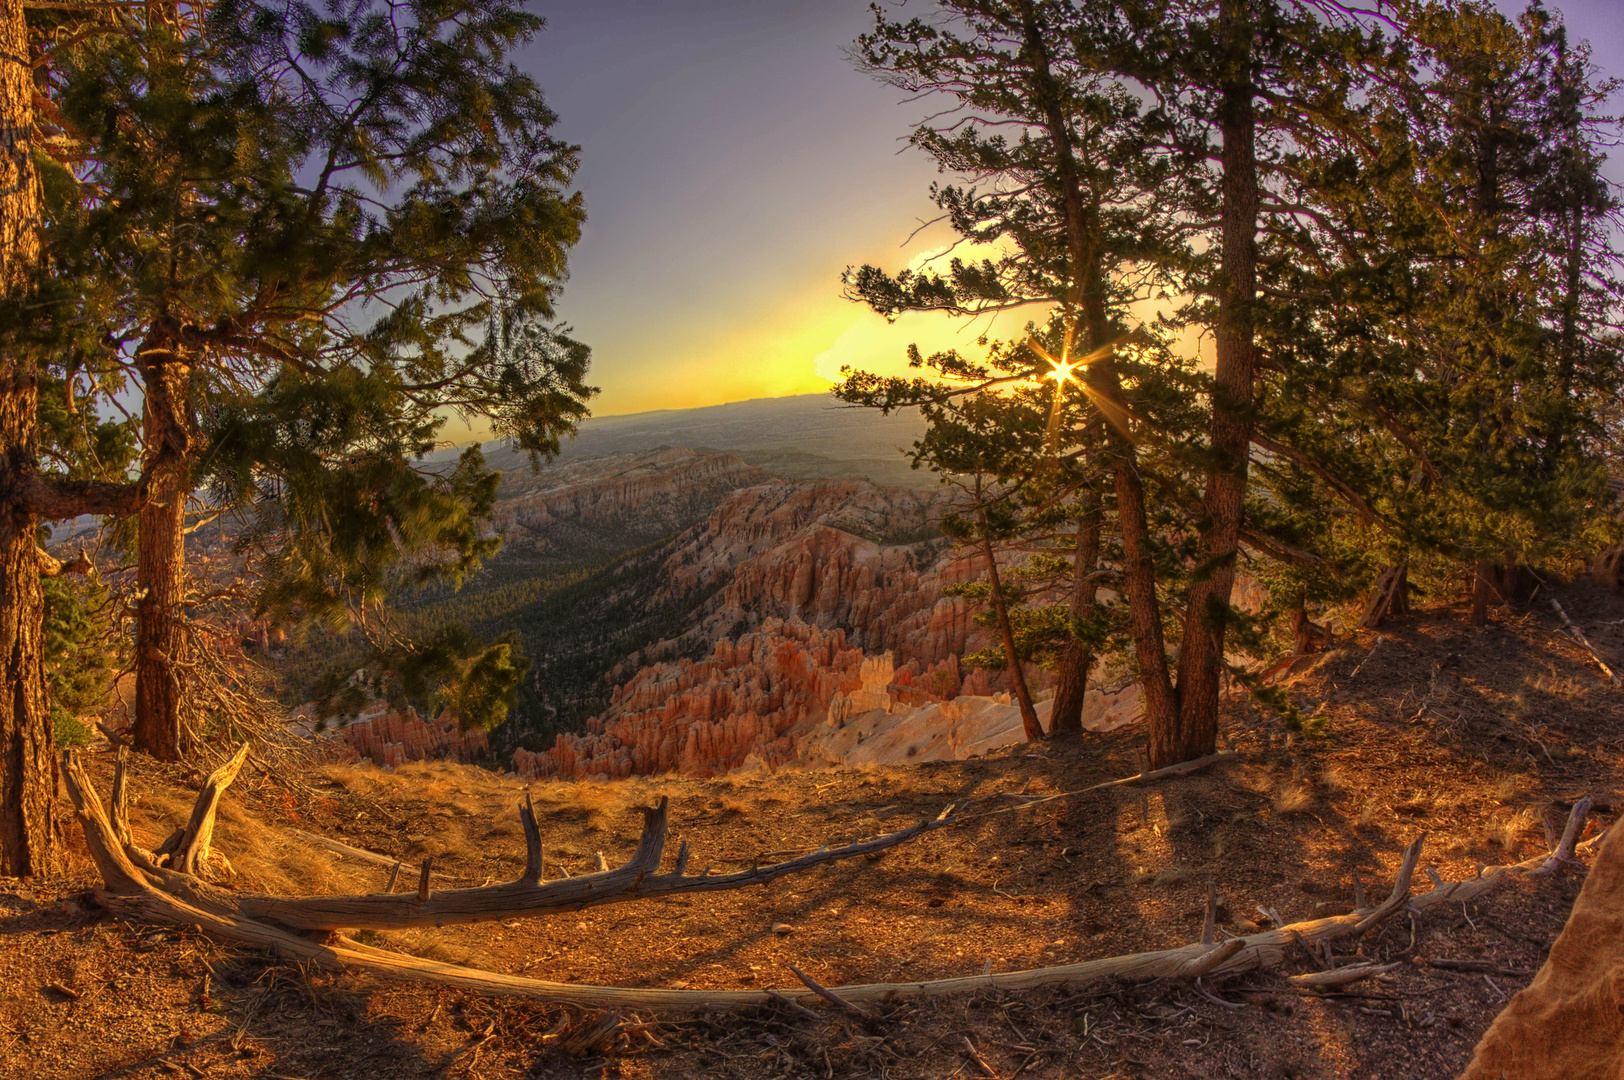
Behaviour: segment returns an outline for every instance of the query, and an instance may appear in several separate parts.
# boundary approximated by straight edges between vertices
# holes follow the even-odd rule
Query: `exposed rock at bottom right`
[[[1600,851],[1563,930],[1543,966],[1528,987],[1515,995],[1482,1038],[1461,1080],[1624,1080],[1624,834],[1624,829],[1613,828],[1600,846]]]

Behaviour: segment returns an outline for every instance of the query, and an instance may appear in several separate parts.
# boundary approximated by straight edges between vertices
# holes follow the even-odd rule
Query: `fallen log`
[[[95,897],[111,910],[137,921],[192,926],[213,940],[270,948],[282,957],[334,971],[364,970],[386,977],[444,985],[476,993],[578,1003],[602,1008],[688,1010],[719,1006],[752,1006],[786,999],[805,1006],[825,999],[807,985],[758,990],[645,989],[559,983],[486,971],[387,951],[344,939],[330,945],[299,934],[269,906],[261,918],[249,914],[245,899],[263,905],[278,898],[245,898],[140,859],[140,851],[122,842],[82,768],[69,750],[64,753],[63,777],[103,883]],[[1179,947],[1030,970],[901,983],[874,983],[825,988],[849,1005],[984,990],[1019,990],[1047,986],[1084,984],[1108,978],[1136,981],[1217,978],[1278,966],[1299,946],[1359,937],[1405,909],[1423,914],[1431,906],[1472,900],[1512,877],[1542,869],[1554,857],[1544,855],[1516,864],[1485,869],[1475,878],[1436,886],[1412,897],[1411,888],[1425,834],[1405,849],[1391,895],[1378,907],[1296,923],[1214,944],[1199,941]],[[658,875],[658,851],[665,838],[666,802],[645,811],[645,833],[630,863],[637,870],[630,882],[620,879],[619,900],[698,888],[741,887],[825,862],[880,850],[954,821],[948,812],[886,836],[732,876],[684,875],[686,847],[673,874]],[[484,890],[446,890],[422,901],[414,893],[356,898],[283,898],[305,919],[316,902],[388,900],[423,907],[451,894],[508,895]],[[1563,838],[1567,846],[1579,834],[1590,800],[1576,802]],[[625,873],[624,868],[550,884],[573,884]],[[673,886],[664,892],[633,893],[649,881]],[[493,905],[479,908],[478,917],[508,918]]]

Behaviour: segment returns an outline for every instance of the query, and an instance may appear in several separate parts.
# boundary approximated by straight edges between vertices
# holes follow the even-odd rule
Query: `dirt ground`
[[[614,865],[636,844],[640,805],[670,795],[673,839],[691,842],[694,868],[737,869],[896,828],[957,803],[962,822],[885,852],[749,889],[610,906],[544,919],[359,936],[365,943],[550,980],[612,985],[729,988],[793,986],[792,963],[824,984],[919,980],[1050,965],[1185,944],[1199,938],[1207,879],[1217,883],[1223,932],[1252,933],[1272,908],[1288,922],[1352,909],[1356,872],[1372,896],[1387,892],[1403,846],[1426,831],[1423,861],[1451,880],[1541,853],[1577,797],[1594,796],[1599,823],[1614,818],[1624,751],[1624,697],[1540,604],[1471,629],[1459,607],[1420,612],[1305,661],[1283,684],[1306,714],[1326,721],[1323,739],[1296,737],[1237,695],[1223,733],[1238,759],[1149,789],[1118,788],[1027,806],[1011,796],[1063,793],[1138,771],[1134,728],[964,762],[729,778],[532,785],[552,876],[590,871],[599,850]],[[825,1012],[816,1020],[776,1007],[681,1016],[644,1016],[609,1049],[573,1057],[562,1045],[600,1018],[585,1008],[480,998],[439,988],[307,971],[182,930],[127,925],[96,909],[81,841],[76,878],[46,883],[0,879],[0,1079],[103,1077],[317,1078],[512,1077],[832,1077],[1347,1078],[1453,1078],[1494,1015],[1540,965],[1580,885],[1578,874],[1508,885],[1474,903],[1397,919],[1356,945],[1363,957],[1407,962],[1394,976],[1323,994],[1295,991],[1283,976],[1313,969],[1309,958],[1208,986],[1218,1002],[1183,984],[1091,985],[1027,993],[987,992],[890,1006],[874,1021]],[[396,771],[331,766],[310,777],[315,796],[300,798],[248,771],[227,794],[215,843],[236,867],[235,889],[280,893],[382,890],[388,868],[326,853],[294,831],[316,832],[415,865],[432,854],[437,888],[515,878],[524,863],[517,780],[468,767],[425,763]],[[134,773],[136,839],[153,845],[186,815],[201,777],[145,762]],[[1561,594],[1564,607],[1611,663],[1624,663],[1624,600],[1581,584]],[[112,773],[109,754],[88,756],[104,796]],[[1471,973],[1429,966],[1436,959],[1479,961]]]

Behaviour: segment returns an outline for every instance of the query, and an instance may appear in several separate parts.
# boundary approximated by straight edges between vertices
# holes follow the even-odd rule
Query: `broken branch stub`
[[[218,807],[225,790],[235,779],[247,759],[249,744],[245,741],[230,759],[208,776],[200,792],[189,821],[181,833],[178,845],[168,861],[169,868],[196,877],[205,867],[210,852]]]

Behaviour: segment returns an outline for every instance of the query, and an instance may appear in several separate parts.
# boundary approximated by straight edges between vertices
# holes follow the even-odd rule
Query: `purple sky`
[[[841,50],[870,23],[866,0],[536,0],[549,26],[519,62],[536,74],[561,120],[558,133],[584,147],[578,182],[587,199],[589,218],[560,310],[594,351],[593,380],[603,391],[593,406],[599,416],[824,390],[842,363],[895,369],[909,340],[927,347],[967,341],[984,329],[912,315],[893,326],[838,297],[841,268],[868,260],[892,268],[929,255],[947,236],[936,231],[900,247],[920,219],[932,213],[926,190],[937,174],[920,153],[901,151],[901,140],[924,109],[854,69]],[[1547,6],[1563,13],[1575,38],[1590,40],[1604,72],[1624,75],[1624,0],[1550,0]],[[1624,181],[1624,154],[1609,172]]]

